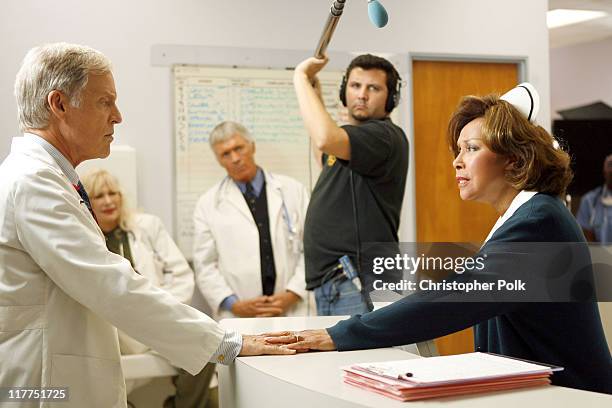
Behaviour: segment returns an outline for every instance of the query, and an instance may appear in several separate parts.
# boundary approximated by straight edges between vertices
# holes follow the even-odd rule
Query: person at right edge
[[[608,154],[603,163],[603,168],[604,184],[586,193],[581,200],[579,209],[576,216],[578,222],[582,228],[587,241],[592,242],[597,242],[603,245],[608,245],[612,244],[612,154]]]
[[[313,191],[307,212],[304,230],[304,247],[307,290],[314,290],[318,315],[353,315],[367,312],[372,309],[367,290],[374,278],[364,267],[371,254],[366,243],[397,243],[399,222],[408,168],[408,140],[401,128],[392,123],[389,115],[398,104],[401,79],[396,69],[388,60],[368,54],[357,57],[348,65],[340,90],[340,99],[348,110],[348,125],[338,126],[327,111],[321,99],[317,74],[327,64],[327,59],[308,58],[297,66],[294,73],[294,84],[301,113],[318,161],[322,166],[322,171]],[[362,291],[340,266],[339,259],[346,255],[359,273]]]

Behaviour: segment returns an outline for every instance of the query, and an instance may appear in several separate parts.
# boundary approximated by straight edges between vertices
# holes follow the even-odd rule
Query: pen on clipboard
[[[374,373],[375,374],[388,377],[395,378],[399,380],[409,380],[409,378],[414,376],[414,374],[410,372],[402,373],[404,374],[399,374],[396,376],[391,376],[387,371],[387,370],[372,366],[367,366],[367,370]]]

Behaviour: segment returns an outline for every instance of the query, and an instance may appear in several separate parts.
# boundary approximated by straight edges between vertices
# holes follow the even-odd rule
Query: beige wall
[[[284,0],[252,1],[187,0],[176,2],[157,0],[112,0],[93,2],[77,0],[59,0],[52,2],[22,0],[3,2],[0,18],[0,54],[3,60],[0,69],[0,159],[8,153],[11,137],[18,133],[12,88],[15,74],[26,51],[33,46],[48,42],[63,41],[87,44],[104,52],[113,60],[118,92],[118,103],[125,121],[117,127],[116,142],[136,148],[138,167],[138,204],[149,212],[159,215],[169,230],[173,232],[173,99],[170,67],[152,66],[150,49],[157,44],[172,44],[276,49],[313,52],[328,14],[331,0],[288,1]],[[365,0],[349,2],[330,47],[330,51],[394,53],[426,53],[477,56],[506,56],[527,57],[527,77],[541,92],[543,104],[540,117],[544,125],[549,121],[549,92],[548,33],[545,22],[547,0],[432,0],[426,1],[382,0],[390,15],[390,23],[383,29],[375,29],[368,20]],[[407,214],[408,224],[413,219]]]

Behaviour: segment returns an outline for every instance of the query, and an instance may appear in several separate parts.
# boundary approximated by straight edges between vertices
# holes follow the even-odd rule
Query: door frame
[[[408,88],[406,93],[409,99],[407,102],[409,105],[407,121],[408,136],[411,144],[410,161],[413,165],[409,169],[407,189],[409,189],[408,197],[410,201],[406,207],[411,210],[403,214],[404,226],[410,226],[412,237],[411,242],[417,242],[416,195],[416,184],[415,135],[415,110],[413,72],[414,61],[471,63],[506,64],[514,64],[517,68],[517,84],[526,81],[528,77],[528,58],[524,56],[493,56],[423,53],[409,53],[407,61],[409,74],[406,83]],[[473,328],[468,328],[434,340],[439,353],[447,354],[455,354],[459,352],[465,352],[465,345],[473,340]]]
[[[399,234],[400,241],[407,242],[417,242],[416,213],[416,184],[415,153],[414,149],[415,143],[413,83],[413,61],[422,61],[463,62],[508,63],[518,64],[518,83],[525,82],[529,78],[528,71],[528,56],[483,55],[438,53],[408,52],[405,65],[400,63],[401,72],[406,73],[403,85],[405,87],[403,102],[400,106],[407,114],[401,115],[403,128],[406,130],[410,146],[409,157],[409,167]]]

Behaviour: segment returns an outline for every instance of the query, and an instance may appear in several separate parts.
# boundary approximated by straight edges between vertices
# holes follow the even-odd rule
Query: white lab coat
[[[134,268],[138,273],[147,278],[155,285],[167,291],[182,303],[190,304],[193,295],[194,285],[194,274],[184,257],[164,227],[160,219],[152,214],[136,213],[133,217],[133,227],[128,233],[128,237]],[[137,354],[147,352],[150,348],[137,341],[119,330],[119,337],[121,354]],[[128,385],[127,393],[131,391]]]
[[[134,273],[126,259],[107,251],[103,235],[74,188],[50,155],[34,141],[18,137],[13,140],[10,154],[0,166],[0,384],[4,387],[69,387],[70,401],[61,403],[61,407],[126,407],[125,387],[121,368],[116,326],[169,359],[172,363],[195,374],[200,371],[217,349],[225,332],[211,319],[192,308],[180,303],[170,294],[153,286],[148,280]],[[42,407],[58,405],[42,403]]]
[[[148,278],[156,285],[169,292],[182,303],[190,304],[193,295],[194,285],[194,274],[183,255],[164,227],[160,219],[152,214],[136,213],[134,217],[134,227],[128,234],[129,242],[135,269],[142,275]]]
[[[234,294],[240,299],[245,300],[262,295],[260,263],[259,233],[251,213],[243,196],[238,187],[230,178],[226,177],[207,192],[199,199],[194,212],[194,244],[193,259],[196,276],[196,283],[217,319],[234,316],[230,311],[220,310],[220,303],[228,296]],[[308,203],[308,193],[304,186],[295,180],[286,176],[264,172],[265,177],[270,229],[276,272],[275,293],[291,290],[302,298],[286,315],[307,315],[311,307],[308,293],[305,288],[304,261],[302,240],[304,220]]]

